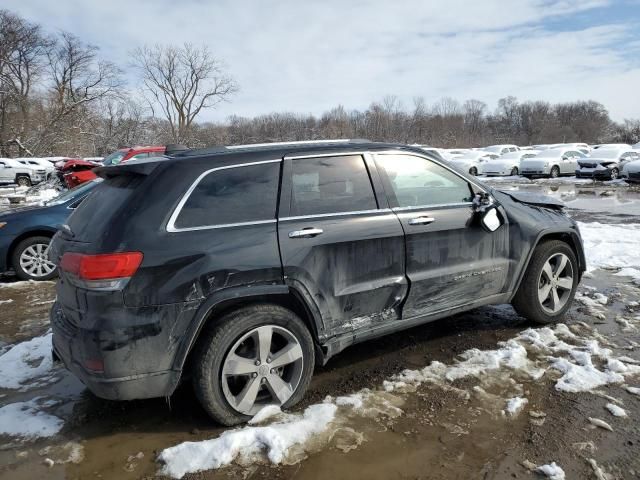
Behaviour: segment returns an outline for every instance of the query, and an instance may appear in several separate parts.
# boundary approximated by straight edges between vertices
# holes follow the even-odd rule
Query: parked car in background
[[[621,178],[628,182],[633,183],[640,183],[640,161],[632,161],[625,164],[622,169]]]
[[[82,159],[71,159],[63,163],[63,164],[56,172],[62,184],[69,188],[73,188],[81,184],[96,178],[95,174],[91,171],[102,164],[95,162]]]
[[[521,148],[516,145],[505,144],[507,145],[494,145],[482,148],[485,152],[494,153],[501,155],[511,152],[517,151]]]
[[[481,150],[474,150],[461,155],[456,156],[449,161],[450,164],[459,170],[474,176],[476,176],[483,173],[483,165],[489,160],[498,158],[501,156],[496,153],[492,153]]]
[[[592,150],[603,148],[634,148],[630,145],[625,143],[612,143],[610,144],[600,144],[594,145],[592,146]]]
[[[519,150],[519,151],[507,153],[496,158],[488,160],[482,164],[482,174],[488,176],[515,176],[520,174],[521,162],[523,159],[534,158],[541,152],[534,150]]]
[[[575,172],[577,178],[609,179],[614,180],[618,178],[623,167],[628,162],[636,160],[640,160],[640,151],[631,148],[632,147],[616,147],[600,148],[594,151],[593,155],[589,158],[581,159],[578,160],[578,166]]]
[[[139,160],[181,151],[186,148],[179,145],[169,145],[165,146],[139,146],[117,150],[103,159],[101,163],[85,160],[75,160],[65,163],[61,169],[59,174],[64,184],[71,188],[96,178],[93,169],[99,166],[112,166],[124,162],[132,160]]]
[[[528,178],[539,177],[548,177],[555,178],[564,175],[573,175],[577,167],[579,159],[587,156],[576,149],[570,148],[556,148],[540,151],[536,157],[523,159],[521,162],[521,175]]]
[[[48,258],[48,246],[58,227],[66,222],[67,218],[79,204],[93,189],[103,179],[98,179],[71,190],[66,191],[60,195],[37,206],[29,206],[10,210],[0,213],[0,274],[12,269],[21,280],[47,280],[53,278],[56,274],[56,267]]]
[[[445,161],[449,161],[456,156],[449,153],[446,149],[427,146],[421,145],[415,145],[415,147],[419,148],[425,152],[429,153],[435,156],[436,159]]]
[[[13,159],[0,158],[0,184],[16,184],[20,186],[27,187],[31,186],[46,180],[47,172],[44,168],[38,165],[29,165],[21,163]]]
[[[563,212],[561,203],[549,197],[495,191],[417,148],[391,144],[331,141],[324,143],[293,143],[190,151],[174,158],[152,158],[96,169],[106,180],[83,202],[53,239],[49,255],[60,268],[56,300],[51,311],[53,353],[97,396],[117,400],[171,396],[182,378],[190,378],[203,408],[221,424],[231,425],[247,421],[267,404],[289,409],[302,399],[317,363],[323,364],[347,346],[488,304],[512,303],[521,316],[544,324],[559,322],[570,307],[586,264],[577,223]]]
[[[550,149],[565,148],[569,148],[577,150],[586,155],[588,155],[591,153],[592,149],[588,144],[584,143],[561,143],[557,144],[548,145]]]
[[[25,158],[15,158],[14,160],[24,165],[26,165],[37,170],[40,169],[44,169],[46,173],[46,179],[50,178],[55,171],[55,168],[53,164],[45,159],[39,158],[31,158],[27,157]]]
[[[633,146],[634,149],[640,149],[640,142],[639,142],[635,144]]]

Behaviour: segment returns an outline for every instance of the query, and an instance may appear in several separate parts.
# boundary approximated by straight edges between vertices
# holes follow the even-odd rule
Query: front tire
[[[512,301],[512,305],[521,316],[538,323],[545,324],[556,323],[561,319],[570,307],[576,292],[579,278],[578,263],[574,252],[567,243],[556,240],[551,240],[543,243],[536,247],[518,290]]]
[[[302,399],[311,379],[315,364],[314,344],[309,330],[301,319],[288,309],[275,305],[262,304],[249,306],[226,314],[204,333],[196,348],[195,355],[193,384],[197,398],[210,416],[219,423],[229,426],[248,421],[264,406],[275,404],[284,409],[293,406]]]
[[[513,167],[510,173],[511,176],[518,176],[519,172],[519,171],[517,167]]]
[[[618,168],[613,168],[611,171],[610,175],[610,179],[613,180],[615,180],[619,178],[619,172]]]
[[[477,176],[478,175],[478,171],[476,167],[471,167],[469,170],[469,174],[473,176]]]
[[[553,178],[557,178],[560,176],[560,172],[559,167],[555,166],[553,166],[550,172],[550,177]]]
[[[34,236],[21,241],[15,248],[12,255],[12,266],[17,276],[22,280],[39,280],[37,281],[49,280],[57,276],[57,267],[48,259],[48,250],[51,238],[42,236]]]
[[[16,183],[18,186],[25,187],[31,187],[32,183],[30,177],[26,176],[18,176],[16,179]]]

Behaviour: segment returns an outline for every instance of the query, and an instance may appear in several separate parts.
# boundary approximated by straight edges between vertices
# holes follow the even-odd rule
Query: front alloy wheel
[[[559,167],[555,166],[553,166],[550,172],[550,174],[551,178],[555,178],[559,177],[560,173]]]
[[[12,260],[12,265],[18,277],[23,280],[49,280],[56,276],[57,272],[55,263],[51,262],[48,256],[50,238],[38,236],[25,239],[17,245],[13,251]]]
[[[539,277],[538,288],[538,296],[542,309],[546,312],[552,315],[557,313],[565,306],[571,295],[573,287],[573,279],[574,275],[573,268],[569,259],[564,253],[557,253],[549,258],[544,265]]]
[[[619,175],[619,171],[617,168],[613,168],[610,173],[610,176],[611,180],[615,180],[618,179]]]

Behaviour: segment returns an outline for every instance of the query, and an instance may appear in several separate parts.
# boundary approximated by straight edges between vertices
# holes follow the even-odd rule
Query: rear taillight
[[[144,255],[140,252],[123,252],[121,253],[90,255],[78,253],[64,253],[60,263],[60,269],[68,274],[71,281],[78,286],[83,288],[101,290],[114,290],[121,289],[136,272],[142,261]]]

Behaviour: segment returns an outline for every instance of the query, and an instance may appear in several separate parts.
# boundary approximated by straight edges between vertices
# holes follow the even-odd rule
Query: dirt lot
[[[280,465],[273,465],[264,456],[241,458],[218,470],[187,474],[185,478],[428,478],[543,478],[533,467],[556,462],[569,478],[640,478],[640,396],[625,387],[640,387],[640,286],[626,276],[615,275],[617,269],[593,269],[582,282],[579,297],[566,319],[567,329],[553,329],[553,342],[538,347],[532,338],[547,331],[524,321],[509,306],[487,307],[352,347],[316,371],[310,390],[296,412],[326,402],[356,393],[364,403],[356,407],[340,406],[330,426],[288,451]],[[118,403],[96,399],[69,373],[54,365],[18,388],[0,389],[0,409],[20,401],[37,406],[33,415],[49,415],[62,421],[59,433],[47,437],[0,435],[0,478],[14,479],[49,478],[90,478],[119,479],[153,477],[163,468],[157,457],[162,450],[184,442],[217,438],[225,431],[208,420],[186,384],[170,399]],[[530,185],[507,180],[505,187],[541,190],[565,199],[572,215],[580,221],[632,226],[640,223],[640,193],[627,187],[566,182]],[[54,282],[25,283],[6,276],[0,280],[0,355],[17,343],[44,336],[48,329],[47,313],[54,298]],[[579,367],[592,365],[598,372],[619,373],[621,381],[608,381],[598,387],[576,391],[558,389],[563,380],[565,356]],[[503,355],[524,350],[528,364],[516,365]],[[627,416],[615,416],[606,405],[618,406]],[[563,351],[559,338],[577,350]],[[591,352],[586,361],[575,352]],[[520,408],[507,402],[522,398]],[[574,386],[585,379],[571,377]]]

